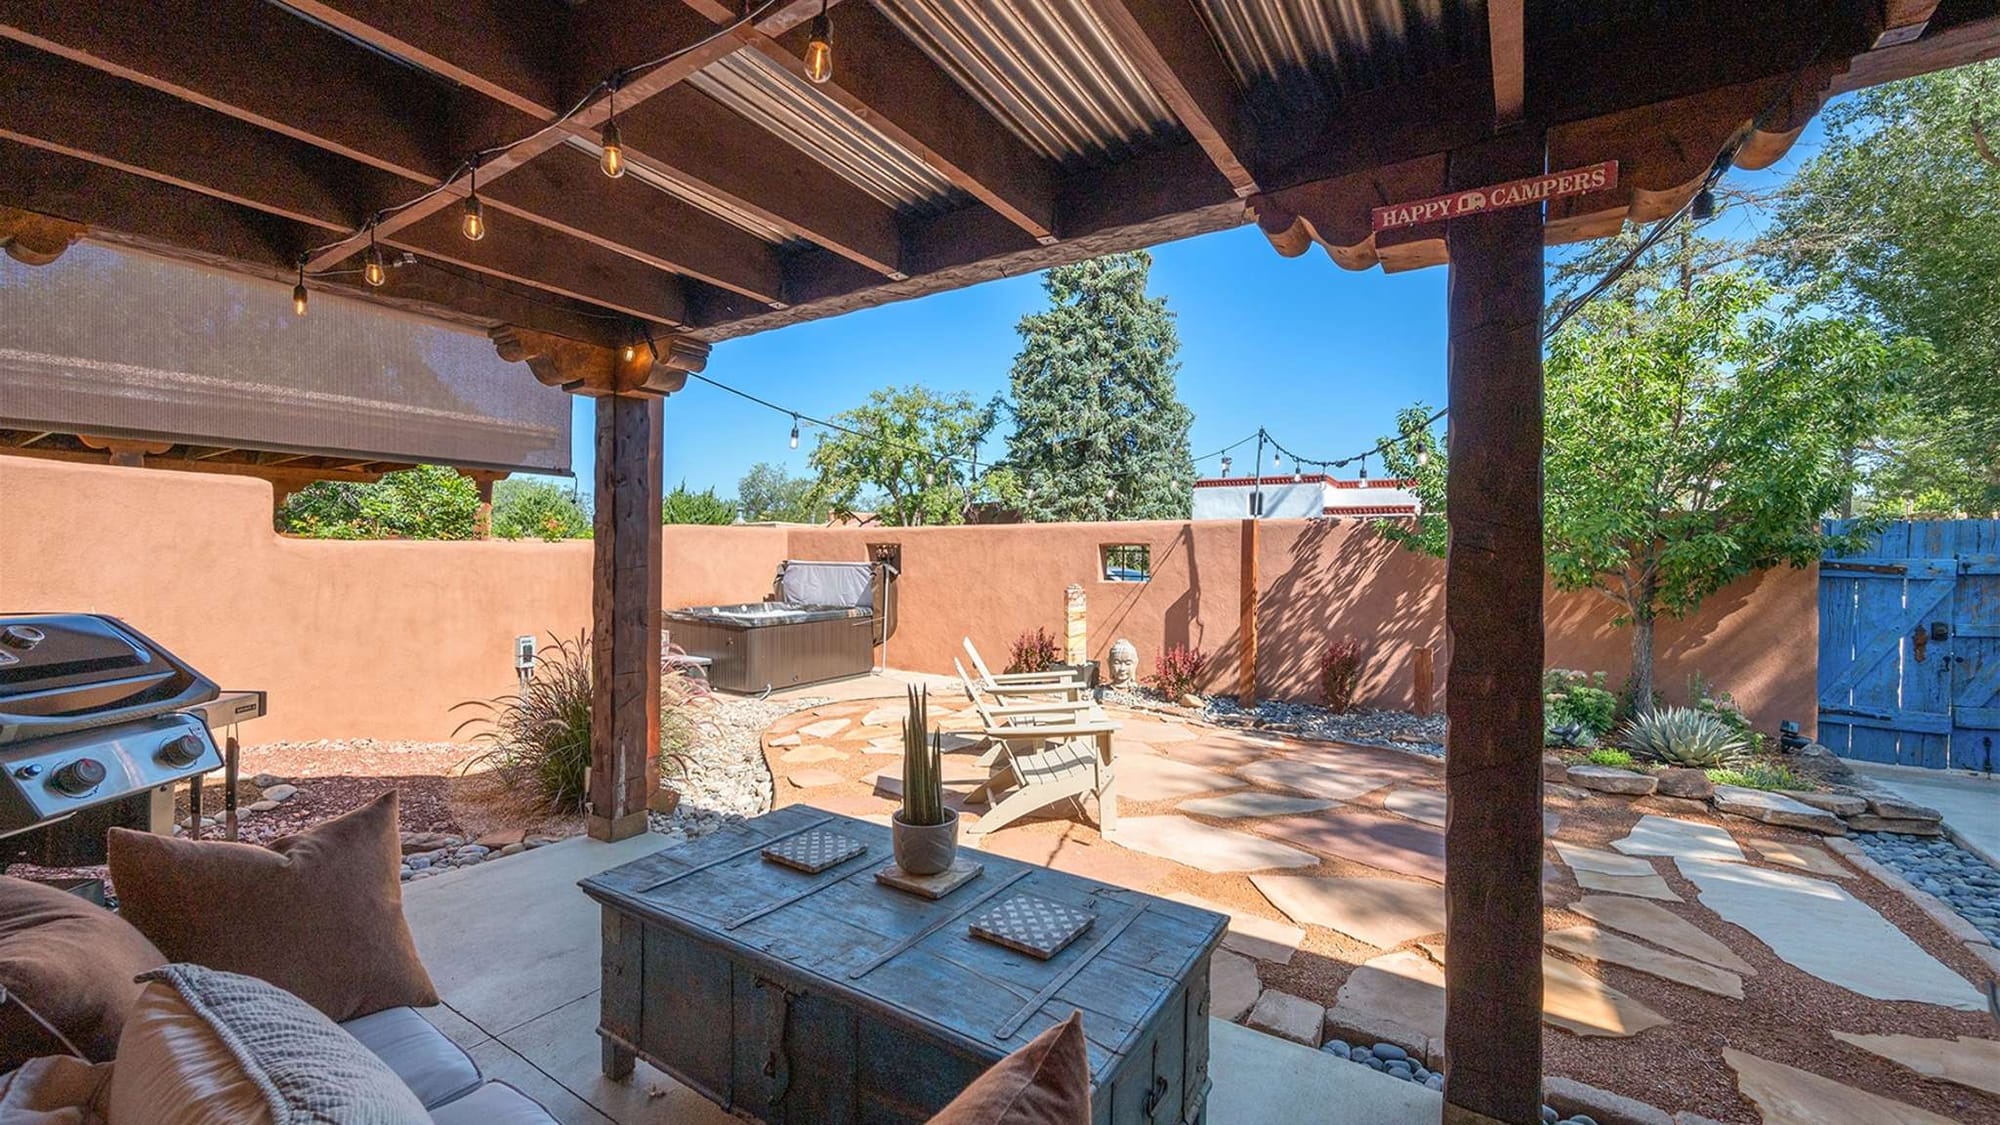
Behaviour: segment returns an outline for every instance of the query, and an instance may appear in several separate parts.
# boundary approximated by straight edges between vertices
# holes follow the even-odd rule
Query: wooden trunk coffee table
[[[1095,1125],[1203,1123],[1207,1090],[1209,960],[1227,925],[1218,914],[984,852],[960,850],[984,866],[983,874],[940,900],[928,900],[877,884],[874,873],[891,862],[889,829],[806,806],[791,806],[588,878],[580,886],[603,907],[602,1035],[605,1074],[623,1079],[639,1056],[733,1112],[775,1123],[920,1125],[993,1063],[1080,1008],[1088,1041]],[[1020,892],[1081,909],[1096,917],[1087,933],[1046,961],[969,936],[968,919]],[[763,847],[817,827],[866,843],[868,852],[817,875],[764,861]]]

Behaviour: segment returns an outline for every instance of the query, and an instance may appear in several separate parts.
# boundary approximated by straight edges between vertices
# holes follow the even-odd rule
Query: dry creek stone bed
[[[773,780],[761,746],[761,733],[780,717],[827,702],[819,697],[785,701],[719,697],[713,712],[703,716],[704,726],[686,774],[668,781],[681,797],[670,813],[649,813],[650,830],[677,841],[701,838],[726,826],[770,811],[773,799]]]
[[[1888,833],[1860,833],[1851,838],[1867,855],[1898,873],[1915,886],[1939,898],[1995,944],[2000,944],[2000,871],[1947,838]]]

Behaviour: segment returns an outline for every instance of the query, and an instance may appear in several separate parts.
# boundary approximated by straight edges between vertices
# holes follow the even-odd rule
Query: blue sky
[[[1396,410],[1420,400],[1439,406],[1444,402],[1446,269],[1438,267],[1402,274],[1344,271],[1316,248],[1296,259],[1281,258],[1253,225],[1155,247],[1151,291],[1165,296],[1176,315],[1181,343],[1179,393],[1194,414],[1191,444],[1199,457],[1263,427],[1305,457],[1335,459],[1365,450],[1391,431]],[[824,418],[857,404],[878,386],[920,384],[939,391],[966,391],[982,402],[1007,388],[1007,374],[1018,346],[1017,321],[1045,304],[1039,276],[1031,274],[717,344],[705,374],[789,408]],[[693,381],[665,404],[664,481],[733,496],[737,480],[757,461],[771,461],[803,476],[814,436],[808,427],[796,452],[787,447],[790,419]],[[1816,120],[1786,158],[1768,172],[1732,175],[1733,183],[1762,187],[1786,176],[1819,148],[1821,129]],[[590,401],[575,401],[574,470],[588,492],[592,461]],[[1749,218],[1723,215],[1715,234],[1743,234]],[[1237,451],[1237,472],[1246,470],[1253,453]],[[983,460],[1004,450],[997,438],[982,453]],[[1211,458],[1196,466],[1206,476],[1219,468]]]

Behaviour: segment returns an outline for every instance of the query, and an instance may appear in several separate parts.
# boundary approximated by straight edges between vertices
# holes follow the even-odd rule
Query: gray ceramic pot
[[[939,874],[949,869],[955,858],[959,820],[956,810],[947,809],[944,823],[934,826],[921,826],[904,823],[900,809],[892,815],[892,840],[894,856],[898,866],[911,875],[926,876]]]

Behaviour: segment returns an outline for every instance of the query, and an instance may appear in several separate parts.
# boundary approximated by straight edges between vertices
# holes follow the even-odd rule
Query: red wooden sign
[[[1420,200],[1374,208],[1371,214],[1372,230],[1381,231],[1445,220],[1470,214],[1533,204],[1554,198],[1586,194],[1616,187],[1618,166],[1615,160],[1574,169],[1546,174]]]

